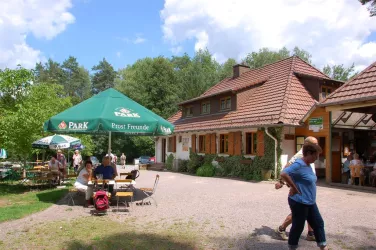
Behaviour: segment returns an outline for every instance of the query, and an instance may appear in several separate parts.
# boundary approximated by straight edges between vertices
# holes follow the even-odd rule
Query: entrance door
[[[332,182],[335,182],[340,183],[341,181],[341,168],[342,164],[341,159],[341,137],[339,136],[334,136],[332,139]]]
[[[163,163],[165,163],[166,159],[166,139],[162,139],[162,156],[161,158]]]

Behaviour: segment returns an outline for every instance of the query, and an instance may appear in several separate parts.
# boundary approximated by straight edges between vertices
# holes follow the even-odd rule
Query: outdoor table
[[[43,166],[39,165],[32,168],[35,170],[38,170],[46,168]]]
[[[95,179],[93,180],[88,181],[88,186],[92,186],[96,187],[97,190],[104,190],[104,185],[107,184],[110,186],[114,186],[115,184],[115,180],[111,179],[108,179],[102,180]],[[100,187],[101,185],[101,189]]]

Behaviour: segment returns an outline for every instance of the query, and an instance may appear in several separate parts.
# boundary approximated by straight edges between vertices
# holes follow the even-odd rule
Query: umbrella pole
[[[109,138],[108,151],[108,155],[111,155],[111,130],[109,133]]]

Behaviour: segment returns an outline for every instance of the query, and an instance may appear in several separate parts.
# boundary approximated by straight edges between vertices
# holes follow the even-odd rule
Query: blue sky
[[[137,1],[123,0],[17,0],[3,0],[0,9],[0,69],[8,67],[13,68],[19,64],[27,68],[33,68],[37,62],[50,58],[61,63],[70,55],[74,56],[89,70],[104,57],[117,69],[133,63],[138,59],[148,57],[180,55],[185,52],[192,56],[195,50],[207,48],[220,63],[229,58],[242,59],[249,53],[265,47],[275,50],[285,47],[291,50],[296,46],[311,53],[313,64],[321,69],[324,65],[343,64],[348,67],[354,62],[357,70],[361,70],[376,60],[376,17],[370,18],[367,8],[355,0],[342,0],[330,1],[314,0],[306,1],[274,0],[272,6],[264,1],[248,0],[217,1],[213,0],[141,0]]]
[[[43,39],[38,39],[32,35],[27,37],[27,43],[35,49],[41,50],[46,58],[52,58],[57,61],[61,62],[71,55],[77,58],[79,63],[90,69],[104,57],[117,69],[133,63],[138,59],[146,57],[155,57],[161,55],[169,57],[172,55],[169,43],[163,40],[162,21],[160,17],[160,12],[163,8],[164,1],[159,0],[147,1],[149,0],[127,1],[118,0],[108,1],[91,0],[87,2],[83,1],[75,1],[73,7],[70,11],[75,18],[75,22],[67,27],[65,31],[51,40]],[[192,54],[194,53],[194,45],[188,46],[193,41],[188,41],[183,44],[188,44],[186,52]],[[134,42],[137,36],[146,40],[136,44]]]

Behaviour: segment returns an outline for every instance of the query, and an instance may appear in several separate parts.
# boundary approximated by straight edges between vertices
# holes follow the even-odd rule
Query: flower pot
[[[265,169],[261,169],[262,178],[263,180],[267,180],[271,179],[272,170]]]

